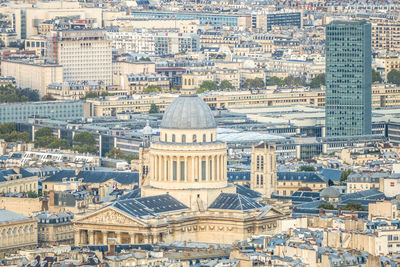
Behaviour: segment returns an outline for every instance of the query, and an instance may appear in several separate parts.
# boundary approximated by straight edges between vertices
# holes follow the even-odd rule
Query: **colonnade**
[[[225,152],[225,154],[194,156],[176,156],[151,154],[150,159],[150,179],[154,181],[168,181],[191,182],[201,182],[222,181],[226,180],[227,161]]]
[[[80,230],[75,231],[75,245],[108,245],[110,239],[115,239],[117,243],[115,244],[150,244],[159,242],[163,242],[165,237],[162,233],[157,234],[153,234],[136,232],[112,231],[100,230],[84,230],[80,229]]]

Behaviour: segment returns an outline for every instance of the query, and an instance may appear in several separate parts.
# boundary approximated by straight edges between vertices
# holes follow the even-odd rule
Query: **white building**
[[[111,42],[106,35],[106,31],[97,29],[86,29],[82,30],[63,30],[54,32],[48,35],[47,59],[63,66],[63,78],[65,82],[98,82],[107,85],[112,84],[112,47]]]
[[[155,34],[151,32],[145,31],[139,32],[108,32],[108,35],[112,41],[113,49],[117,49],[120,52],[134,53],[154,55],[155,51]]]

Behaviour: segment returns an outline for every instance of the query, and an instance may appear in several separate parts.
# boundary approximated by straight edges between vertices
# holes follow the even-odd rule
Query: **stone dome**
[[[169,129],[211,129],[216,128],[216,123],[213,115],[209,107],[198,95],[194,94],[182,94],[171,103],[168,107],[165,112],[161,123],[160,128]]]
[[[327,187],[321,191],[320,196],[322,198],[339,198],[340,196],[340,191],[337,189],[333,187]]]

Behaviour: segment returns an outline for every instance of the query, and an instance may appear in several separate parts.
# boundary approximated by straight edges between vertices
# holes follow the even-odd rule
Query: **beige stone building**
[[[62,213],[54,214],[47,212],[43,212],[34,217],[38,220],[38,241],[40,246],[47,246],[70,245],[74,245],[74,232],[72,220],[74,217],[72,213]]]
[[[252,145],[251,164],[251,172],[250,187],[251,189],[260,193],[264,196],[269,198],[272,193],[276,192],[277,188],[276,167],[276,148],[273,144],[271,145],[263,143],[256,146]]]
[[[14,168],[0,171],[0,194],[13,193],[26,193],[30,191],[38,193],[38,185],[39,177],[34,175],[31,173],[19,167]]]
[[[190,90],[184,90],[182,94],[170,105],[164,114],[160,129],[160,141],[152,142],[148,151],[149,158],[148,175],[144,176],[141,187],[122,197],[111,205],[75,220],[75,245],[96,244],[105,244],[115,238],[119,244],[186,241],[230,244],[236,240],[243,240],[254,235],[274,233],[278,230],[278,220],[285,217],[283,213],[273,207],[260,202],[258,192],[227,183],[227,157],[226,144],[217,140],[216,123],[210,109],[205,102]]]
[[[3,60],[2,59],[1,63],[1,67],[2,75],[9,77],[15,77],[16,86],[23,88],[29,88],[34,90],[38,90],[40,95],[42,96],[46,94],[46,90],[48,85],[54,83],[63,83],[63,69],[62,65],[45,63],[42,61]]]
[[[377,52],[387,52],[385,53],[394,52],[398,52],[400,48],[400,24],[393,21],[386,21],[388,22],[374,23],[372,24],[371,41],[372,49]]]
[[[15,252],[20,249],[28,249],[37,248],[38,243],[37,220],[25,216],[5,209],[0,209],[0,258],[3,258],[4,255],[10,253]]]

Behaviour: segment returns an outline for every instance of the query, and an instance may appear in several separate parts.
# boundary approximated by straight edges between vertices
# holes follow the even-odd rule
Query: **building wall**
[[[48,85],[52,83],[63,83],[63,67],[59,65],[53,64],[30,63],[21,61],[11,61],[5,60],[1,62],[1,71],[3,76],[9,76],[14,77],[16,82],[16,86],[23,88],[29,88],[34,90],[38,90],[40,95],[42,96],[46,94],[46,90]]]
[[[40,212],[42,209],[42,201],[38,198],[30,198],[8,197],[0,197],[0,201],[1,205],[0,207],[8,210],[22,214],[26,216],[31,216],[34,214],[32,213]]]

